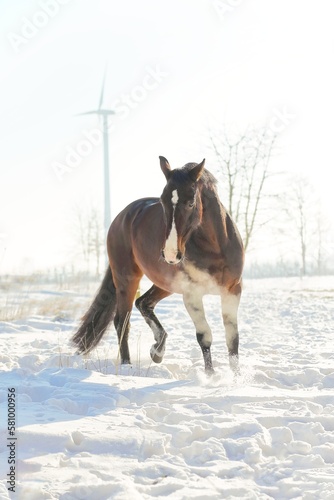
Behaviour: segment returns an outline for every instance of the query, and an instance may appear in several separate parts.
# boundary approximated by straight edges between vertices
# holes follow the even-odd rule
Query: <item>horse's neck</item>
[[[219,199],[215,189],[204,188],[202,192],[202,198],[203,212],[202,221],[200,225],[199,230],[212,244],[217,251],[221,251],[225,247],[227,240],[226,215],[226,211]]]

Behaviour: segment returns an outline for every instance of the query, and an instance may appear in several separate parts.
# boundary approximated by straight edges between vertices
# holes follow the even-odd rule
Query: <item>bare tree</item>
[[[264,190],[266,182],[271,174],[269,167],[277,137],[270,129],[264,128],[260,130],[247,130],[242,134],[235,134],[227,133],[226,129],[219,133],[209,130],[210,144],[211,148],[218,162],[220,171],[225,180],[228,211],[240,228],[244,241],[245,249],[248,248],[257,225],[267,223],[266,219],[259,222],[260,205],[264,202]]]
[[[323,264],[323,247],[324,227],[320,217],[320,204],[314,189],[309,180],[304,176],[299,175],[287,181],[287,187],[286,191],[282,197],[283,207],[286,216],[284,222],[284,230],[290,242],[290,249],[293,249],[293,242],[296,241],[300,264],[300,272],[303,277],[310,270],[312,261],[316,263],[319,272]]]
[[[316,263],[317,273],[321,275],[325,268],[323,254],[324,229],[323,220],[321,215],[318,211],[316,222],[316,232],[318,247],[316,258]]]
[[[322,208],[320,200],[315,208],[314,219],[314,230],[312,236],[313,241],[312,248],[314,248],[314,255],[315,269],[316,273],[320,275],[325,274],[330,271],[331,264],[330,261],[333,256],[333,235],[331,225]]]
[[[97,277],[99,275],[101,256],[102,245],[104,244],[102,219],[102,216],[96,208],[96,207],[91,209],[90,218],[89,222],[91,234],[90,246],[91,252],[94,257],[95,261],[95,273]]]
[[[307,200],[306,191],[308,187],[308,183],[304,178],[300,178],[294,187],[292,194],[293,194],[292,201],[295,205],[295,219],[298,233],[300,249],[301,265],[301,273],[303,277],[306,273],[306,256],[307,242],[309,229],[309,225],[310,221],[307,216]]]

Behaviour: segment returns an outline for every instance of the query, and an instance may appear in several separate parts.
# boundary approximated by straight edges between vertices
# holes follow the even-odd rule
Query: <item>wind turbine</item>
[[[107,235],[111,222],[110,195],[110,186],[109,163],[109,153],[108,130],[108,124],[109,116],[115,114],[114,110],[106,109],[102,108],[104,93],[105,82],[107,71],[107,66],[104,73],[98,109],[96,110],[81,113],[77,116],[91,114],[95,114],[100,115],[103,119],[103,137],[104,159],[104,225],[105,235]],[[106,253],[105,260],[108,265],[108,257]]]

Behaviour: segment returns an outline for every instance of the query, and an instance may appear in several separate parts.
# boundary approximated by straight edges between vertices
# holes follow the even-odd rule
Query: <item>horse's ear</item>
[[[169,163],[165,157],[161,156],[159,156],[161,169],[165,176],[167,181],[169,180],[171,174],[171,170],[172,171],[170,166]]]
[[[194,182],[197,182],[200,178],[204,171],[205,159],[203,159],[203,161],[192,168],[189,172],[189,174],[191,178]]]

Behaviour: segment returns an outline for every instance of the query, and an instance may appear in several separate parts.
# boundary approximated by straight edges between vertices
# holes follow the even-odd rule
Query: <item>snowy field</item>
[[[11,319],[10,313],[0,324],[1,351],[0,362],[1,439],[0,444],[0,499],[17,498],[25,500],[71,499],[116,500],[161,498],[180,499],[334,499],[334,277],[296,279],[246,280],[239,315],[241,376],[235,381],[229,371],[218,300],[212,296],[206,299],[207,318],[212,327],[214,338],[212,353],[216,373],[212,378],[205,377],[202,358],[191,322],[178,295],[162,301],[157,308],[158,315],[169,334],[165,358],[161,365],[153,365],[148,357],[153,335],[137,312],[133,312],[131,339],[132,366],[122,367],[118,364],[116,334],[112,328],[97,350],[85,359],[74,354],[69,342],[80,313],[84,312],[93,295],[93,290],[63,291],[36,284],[27,291],[13,292],[9,290],[2,294],[3,308],[20,310],[19,319]],[[16,405],[15,456],[15,494],[8,491],[9,455],[7,421],[9,387],[15,390]],[[43,304],[48,305],[42,315],[40,306],[31,311],[29,304]],[[53,313],[52,302],[58,309]]]

